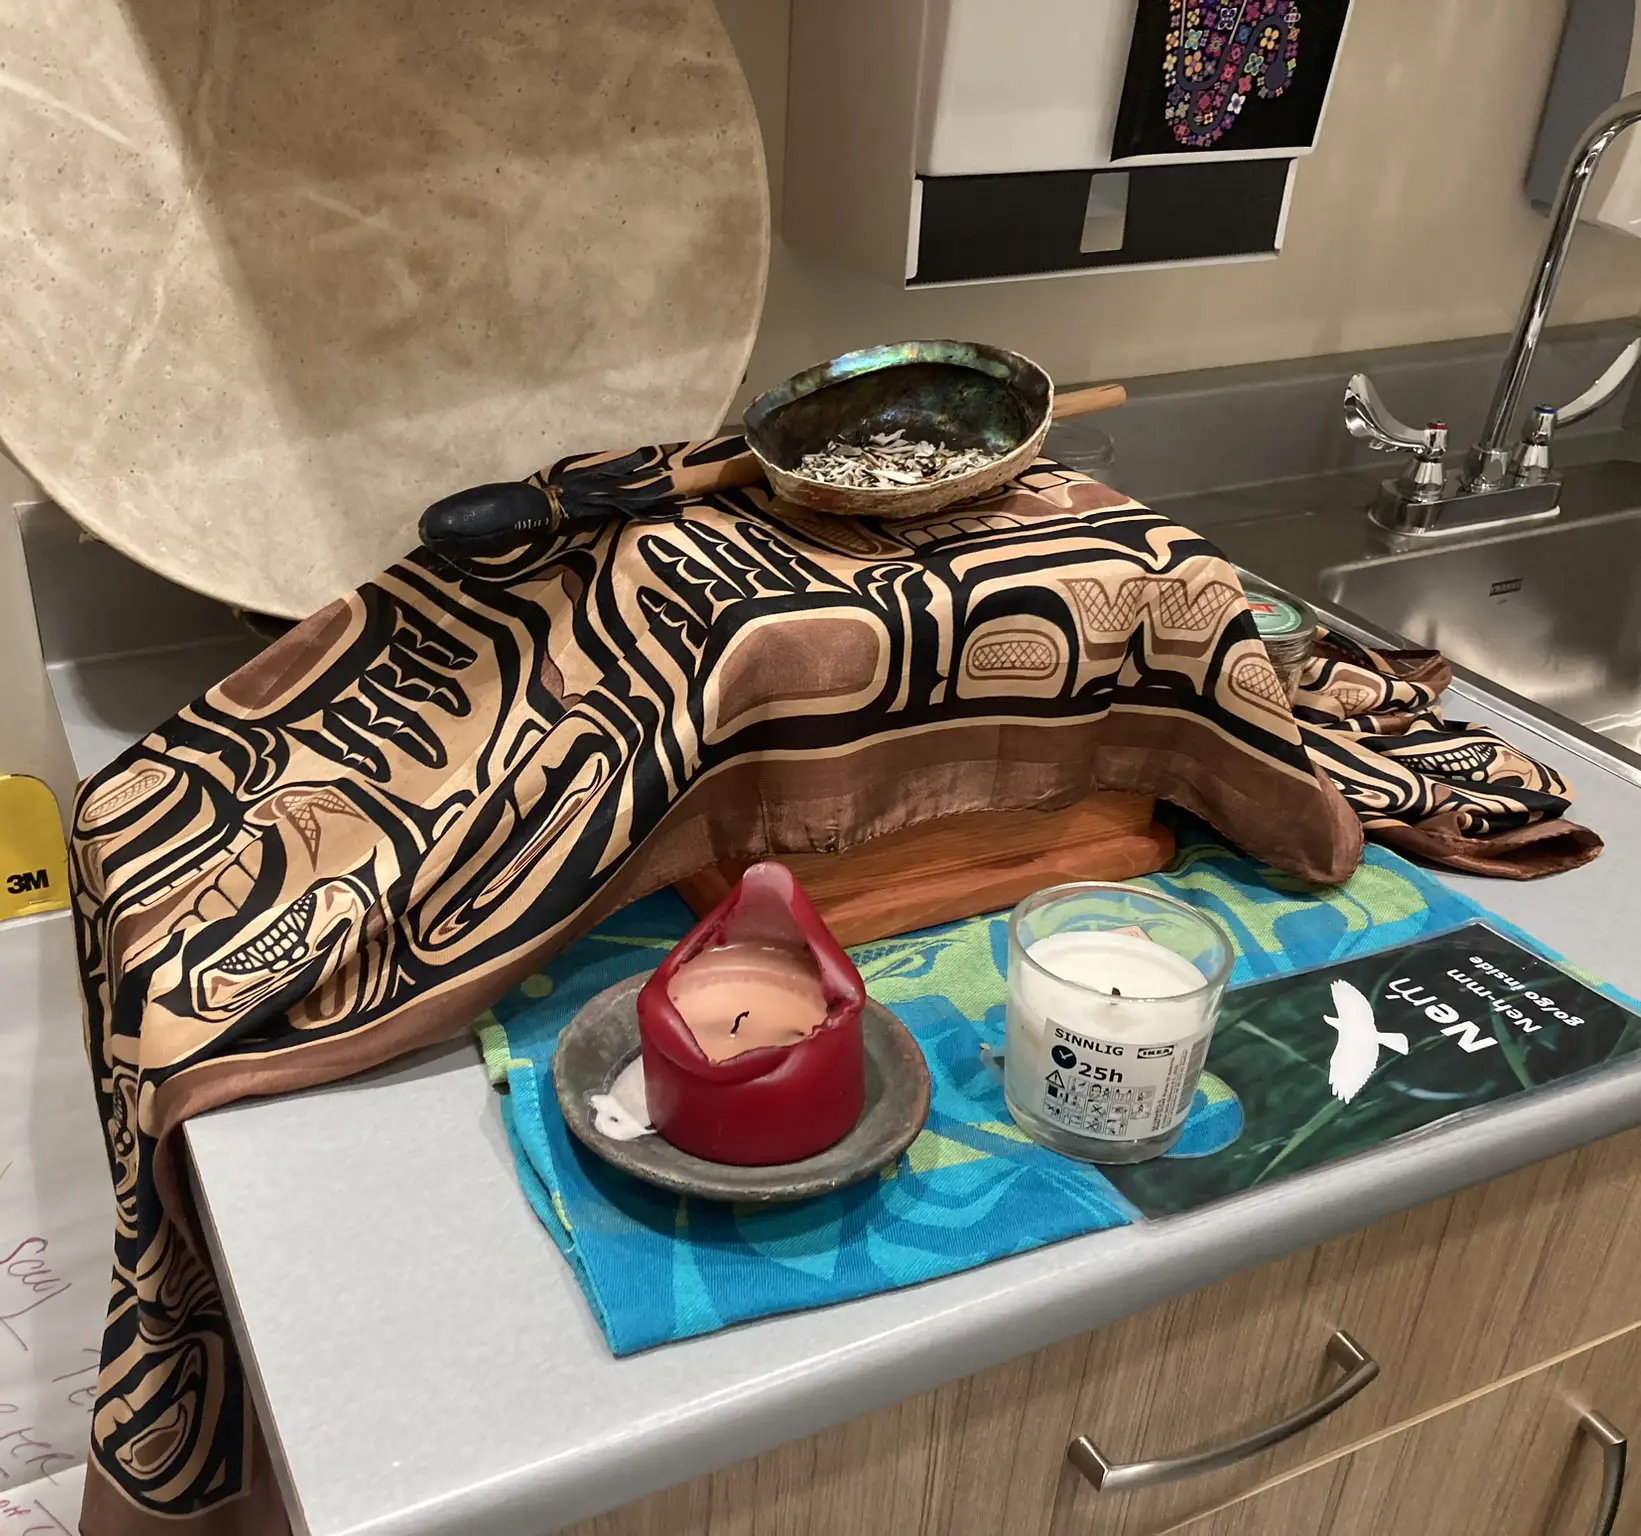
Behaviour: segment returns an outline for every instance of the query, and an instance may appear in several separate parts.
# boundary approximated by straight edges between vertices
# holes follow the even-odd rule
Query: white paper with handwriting
[[[79,1531],[79,1517],[84,1486],[85,1469],[84,1464],[24,1485],[14,1485],[0,1492],[0,1531],[8,1536],[72,1536]]]
[[[0,923],[0,1077],[6,1108],[0,1116],[0,1498],[14,1498],[35,1485],[55,1515],[71,1468],[85,1460],[110,1266],[113,1207],[109,1176],[82,1038],[79,997],[70,914],[58,912]],[[7,1519],[0,1532],[12,1536],[21,1519]]]

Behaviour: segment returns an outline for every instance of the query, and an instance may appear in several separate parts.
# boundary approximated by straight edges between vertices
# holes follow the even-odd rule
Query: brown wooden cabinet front
[[[1179,1528],[1179,1536],[1550,1536],[1594,1536],[1603,1488],[1603,1448],[1579,1427],[1583,1411],[1593,1408],[1623,1433],[1641,1433],[1641,1331],[1634,1331],[1462,1402]],[[1641,1488],[1630,1487],[1621,1501],[1614,1536],[1641,1534]]]
[[[1443,1199],[641,1501],[574,1527],[575,1536],[1059,1536],[1157,1536],[1288,1474],[1641,1321],[1641,1129]],[[1069,1441],[1084,1434],[1110,1459],[1122,1462],[1169,1457],[1282,1418],[1328,1387],[1341,1372],[1325,1348],[1336,1328],[1346,1329],[1381,1365],[1379,1378],[1331,1416],[1267,1451],[1218,1471],[1127,1493],[1098,1493],[1065,1461]],[[1330,1528],[1297,1526],[1305,1536]]]

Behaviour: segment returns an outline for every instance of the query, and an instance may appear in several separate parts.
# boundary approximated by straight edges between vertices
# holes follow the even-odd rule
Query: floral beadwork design
[[[1235,4],[1215,4],[1197,0],[1170,0],[1170,19],[1164,47],[1163,69],[1168,95],[1164,114],[1176,141],[1190,148],[1209,148],[1235,125],[1251,92],[1268,99],[1284,94],[1297,67],[1300,14],[1298,0],[1242,0]]]

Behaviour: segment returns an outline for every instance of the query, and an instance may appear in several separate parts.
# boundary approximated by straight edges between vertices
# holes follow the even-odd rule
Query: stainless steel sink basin
[[[1530,699],[1634,749],[1641,746],[1641,510],[1460,549],[1369,560],[1324,571],[1319,586],[1325,598],[1422,644],[1440,649],[1457,662]]]
[[[1373,631],[1439,649],[1460,666],[1632,751],[1641,751],[1641,464],[1614,461],[1568,472],[1560,518],[1500,535],[1409,543],[1370,527],[1359,505],[1220,524],[1205,529],[1239,565],[1297,594],[1362,621]]]

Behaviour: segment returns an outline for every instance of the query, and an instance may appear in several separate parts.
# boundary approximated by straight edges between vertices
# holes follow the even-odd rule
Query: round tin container
[[[1308,605],[1296,599],[1250,586],[1245,588],[1246,598],[1257,628],[1290,700],[1295,696],[1305,664],[1312,654],[1318,626],[1316,614]]]

